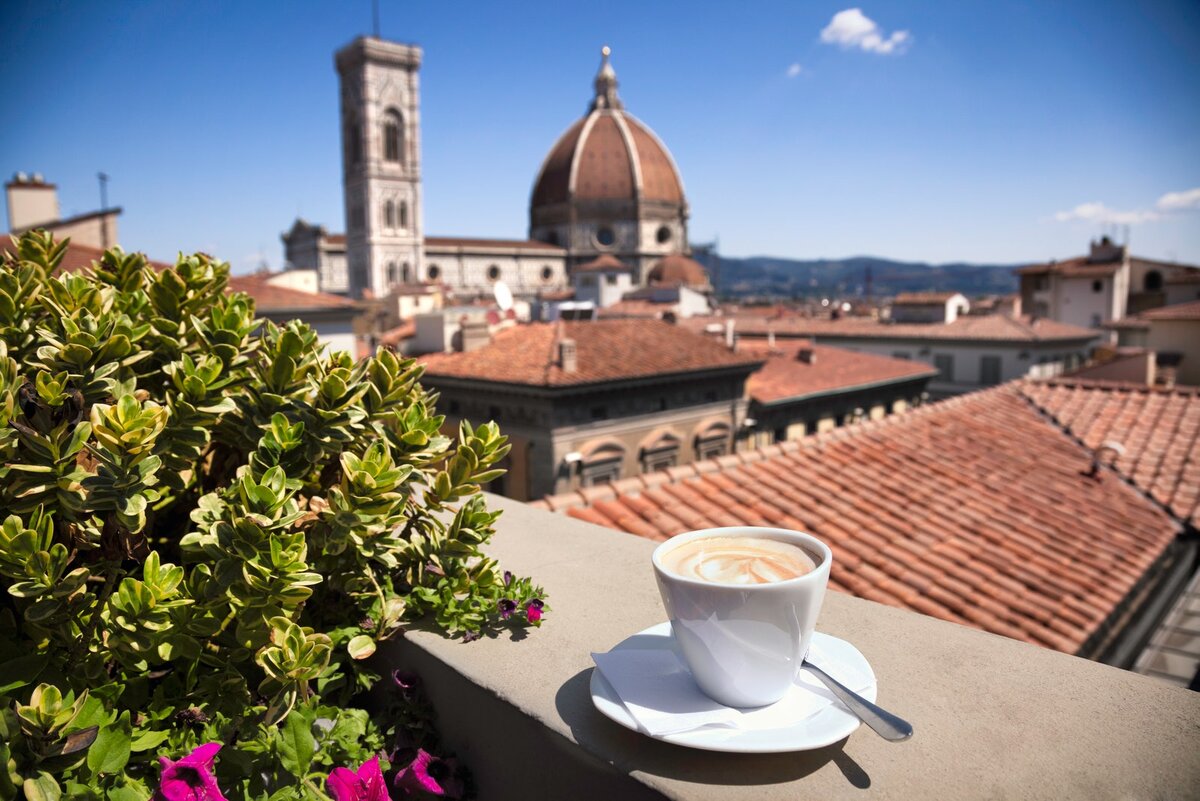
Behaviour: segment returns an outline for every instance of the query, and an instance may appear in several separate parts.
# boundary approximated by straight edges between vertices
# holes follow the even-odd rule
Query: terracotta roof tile
[[[1137,316],[1143,320],[1200,320],[1200,300],[1176,304],[1144,311]]]
[[[769,347],[764,340],[743,340],[738,341],[738,352],[764,359],[764,366],[749,377],[748,386],[749,395],[759,403],[782,403],[828,392],[936,376],[937,370],[924,363],[853,351],[843,348],[809,344],[803,340],[777,340],[775,347]],[[801,360],[800,355],[804,350],[812,354],[809,361]]]
[[[1126,413],[1118,396],[1091,397],[1076,388],[1017,382],[923,407],[908,414],[808,438],[789,453],[779,449],[756,461],[719,460],[716,471],[675,470],[664,485],[635,494],[621,492],[594,507],[609,526],[652,531],[656,539],[703,525],[778,525],[809,530],[827,542],[835,554],[831,585],[866,598],[1069,652],[1077,652],[1114,611],[1181,529],[1175,521],[1110,470],[1089,478],[1092,443],[1081,444],[1047,415],[1034,399],[1090,411],[1088,419]],[[1163,408],[1176,408],[1178,398],[1162,397]],[[1166,445],[1175,439],[1171,429],[1157,437]],[[1144,440],[1156,440],[1152,424]]]
[[[961,316],[950,323],[886,323],[864,318],[831,319],[798,317],[772,317],[749,315],[735,317],[735,332],[742,336],[765,337],[770,333],[791,337],[811,337],[821,341],[843,338],[851,340],[865,338],[1027,342],[1088,340],[1100,336],[1097,331],[1043,318],[1013,317],[1001,314]],[[713,317],[692,317],[680,323],[701,332],[714,322],[722,322],[727,318]]]
[[[344,310],[352,312],[358,308],[358,304],[346,298],[330,294],[317,292],[308,292],[270,284],[266,275],[229,276],[229,291],[246,292],[254,299],[256,311],[264,314],[329,310]]]
[[[473,351],[429,354],[420,358],[426,369],[426,379],[435,384],[439,377],[542,387],[563,387],[626,379],[647,378],[717,369],[739,369],[748,373],[761,362],[751,357],[731,352],[721,344],[668,324],[649,320],[601,320],[523,324],[499,331],[490,343]],[[556,344],[564,338],[576,341],[578,368],[573,372],[564,372],[559,361]]]
[[[956,292],[908,292],[899,294],[892,300],[892,305],[942,305],[960,294]]]

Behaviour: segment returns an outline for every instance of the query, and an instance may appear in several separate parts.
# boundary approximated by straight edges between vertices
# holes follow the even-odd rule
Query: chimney
[[[465,353],[474,351],[490,343],[490,335],[488,323],[484,320],[464,320],[461,325],[461,351]]]
[[[735,349],[734,329],[735,325],[735,320],[731,318],[726,320],[724,337],[726,346],[731,350]]]
[[[815,354],[814,349],[810,346],[799,348],[796,359],[807,364],[815,364]]]
[[[1109,236],[1105,235],[1099,240],[1090,242],[1089,262],[1096,263],[1104,263],[1116,261],[1124,261],[1127,254],[1127,246],[1116,244]]]
[[[27,175],[18,171],[6,186],[9,231],[18,232],[46,223],[57,222],[60,218],[60,213],[56,189],[55,185],[46,183],[40,174]]]
[[[558,351],[559,363],[564,373],[573,373],[577,372],[578,368],[577,345],[575,340],[571,339],[561,339],[558,343]]]

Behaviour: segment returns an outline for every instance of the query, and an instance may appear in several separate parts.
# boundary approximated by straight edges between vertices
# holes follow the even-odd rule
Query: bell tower
[[[349,292],[352,297],[362,297],[366,289],[381,298],[394,286],[417,282],[424,277],[420,133],[419,70],[422,54],[420,47],[391,42],[373,37],[360,37],[336,53],[335,62],[340,81],[342,160]]]

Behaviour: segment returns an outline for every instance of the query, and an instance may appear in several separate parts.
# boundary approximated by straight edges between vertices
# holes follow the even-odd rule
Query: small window
[[[608,419],[608,412],[607,407],[600,406],[602,407],[592,407],[590,411],[591,419],[594,420],[603,420]]]
[[[669,227],[664,225],[657,230],[656,239],[659,244],[664,244],[670,241],[672,237],[672,233]]]
[[[1092,283],[1092,289],[1093,293],[1099,293],[1103,291],[1103,282],[1100,280],[1094,280]]]
[[[409,284],[411,281],[411,267],[406,261],[402,266],[401,279],[404,284]]]
[[[809,420],[805,422],[805,432],[807,436],[815,435],[818,431],[819,427],[819,420]]]
[[[395,208],[394,203],[390,200],[385,202],[384,211],[384,221],[385,227],[390,229],[395,227]]]
[[[450,414],[454,415],[458,415],[460,412],[460,406],[459,402],[455,400],[451,400],[448,404],[448,410]]]
[[[386,267],[386,278],[389,286],[395,284],[397,280],[397,270],[395,262],[389,262]]]
[[[399,225],[401,229],[408,229],[408,207],[406,201],[401,201],[400,205],[399,220]]]
[[[599,245],[606,247],[612,246],[615,241],[615,234],[612,228],[606,226],[598,229],[596,233],[596,240]]]
[[[362,151],[361,142],[362,140],[361,129],[357,122],[351,121],[345,126],[345,131],[347,154],[350,164],[355,165],[361,163]]]
[[[1144,287],[1145,291],[1161,291],[1163,284],[1163,278],[1161,273],[1156,270],[1151,270],[1146,273],[1144,277]]]
[[[542,268],[541,273],[541,277],[544,282],[548,282],[552,280],[554,276],[554,271],[552,267],[547,265]]]
[[[666,397],[660,397],[658,400],[658,407],[659,411],[665,411],[668,407],[668,403]]]
[[[383,129],[383,138],[384,160],[388,162],[398,163],[402,161],[403,145],[403,121],[399,111],[393,108],[384,112]]]
[[[787,427],[780,427],[775,429],[774,434],[774,439],[776,443],[787,441],[787,434],[788,430]]]
[[[605,274],[605,280],[606,284],[611,286],[615,286],[617,282],[617,276],[615,273]]]
[[[493,421],[499,421],[501,416],[500,412],[500,408],[497,406],[489,406],[488,414],[489,418]]]
[[[954,356],[946,354],[934,354],[934,366],[939,372],[939,379],[946,382],[954,382]]]
[[[499,279],[501,275],[501,270],[499,266],[492,264],[487,269],[487,276],[490,281],[495,281]]]
[[[437,280],[440,276],[440,270],[439,266],[435,264],[430,264],[427,269],[427,275],[430,280]]]
[[[994,355],[986,355],[981,357],[981,377],[980,382],[985,386],[991,386],[1001,383],[1001,357]]]

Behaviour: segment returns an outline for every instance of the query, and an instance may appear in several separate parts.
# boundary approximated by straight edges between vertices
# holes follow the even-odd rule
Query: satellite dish
[[[513,307],[513,296],[511,291],[503,281],[496,281],[493,287],[493,292],[494,298],[497,304],[502,311],[507,311]]]

